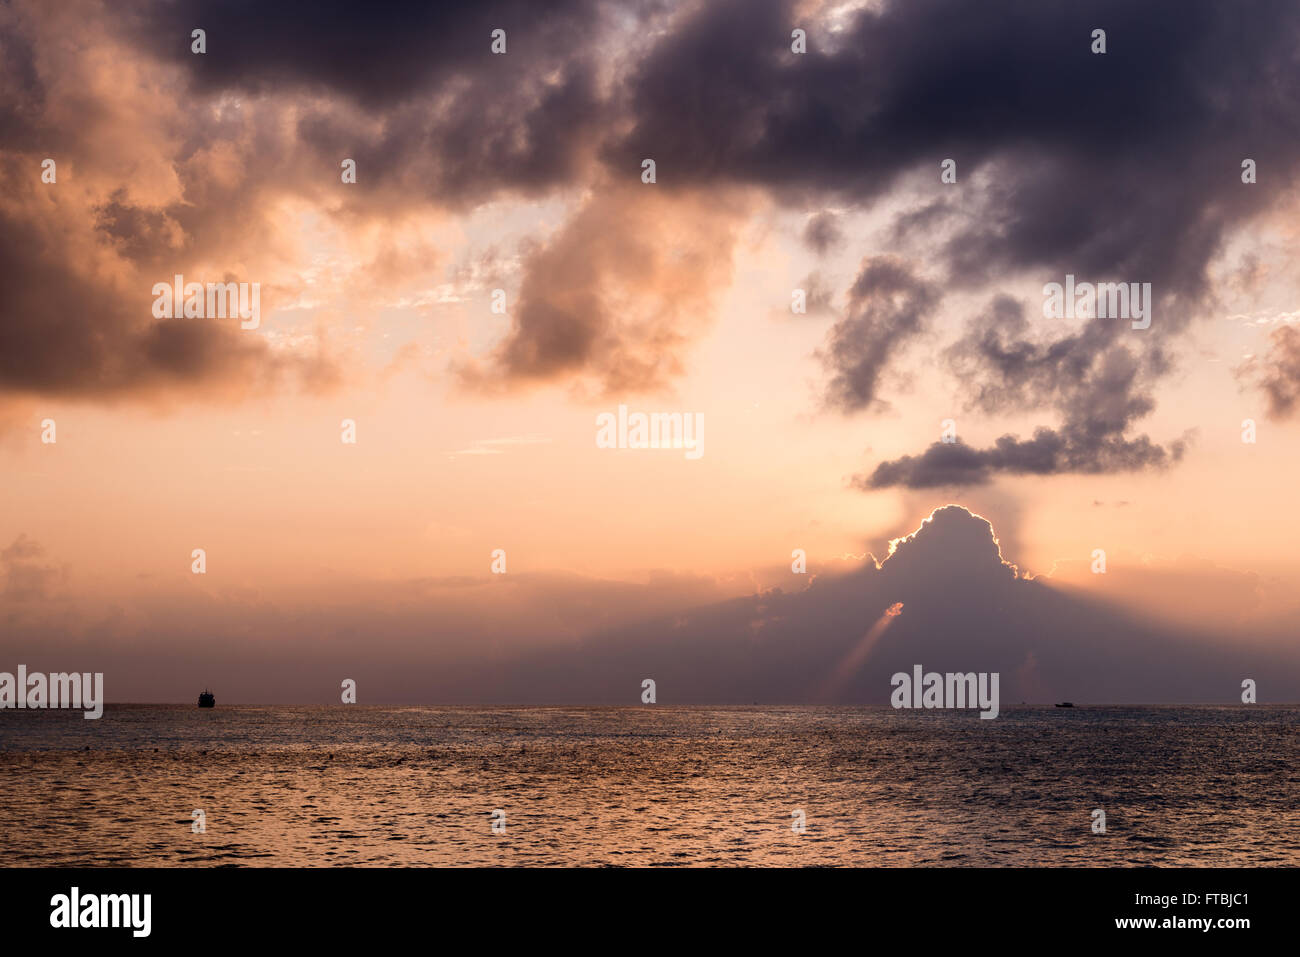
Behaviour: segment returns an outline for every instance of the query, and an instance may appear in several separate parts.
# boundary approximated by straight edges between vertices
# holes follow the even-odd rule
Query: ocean
[[[0,711],[0,853],[8,866],[521,866],[1041,866],[1300,865],[1300,707],[1006,707],[995,721],[972,713],[897,711],[886,708],[772,707],[721,708],[654,706],[629,708],[219,707],[109,705],[100,721],[85,721],[79,711]]]

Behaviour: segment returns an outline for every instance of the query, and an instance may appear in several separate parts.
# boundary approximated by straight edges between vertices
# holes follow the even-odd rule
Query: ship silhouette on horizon
[[[199,708],[213,708],[215,705],[215,696],[207,689],[199,695],[198,704]]]

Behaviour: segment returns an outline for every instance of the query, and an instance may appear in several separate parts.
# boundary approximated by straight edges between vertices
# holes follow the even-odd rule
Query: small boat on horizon
[[[205,689],[205,691],[200,694],[198,701],[198,706],[201,708],[213,708],[215,705],[215,697],[210,691]]]
[[[1071,708],[1075,705],[1071,702],[1067,701],[1065,702],[1055,704],[1055,707],[1060,708]]]

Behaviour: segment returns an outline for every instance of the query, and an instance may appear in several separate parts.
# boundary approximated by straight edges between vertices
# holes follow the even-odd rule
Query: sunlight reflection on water
[[[507,710],[435,708],[288,708],[109,706],[100,722],[84,721],[79,712],[0,712],[0,851],[8,865],[753,865],[1300,865],[1300,774],[1297,759],[1299,708],[1006,708],[998,720],[981,722],[976,715],[845,708],[542,708]],[[1091,833],[1091,811],[1105,809],[1107,834]],[[191,810],[205,810],[207,833],[191,834]],[[493,834],[491,813],[506,811],[506,832]],[[791,830],[793,811],[806,812],[806,834]]]

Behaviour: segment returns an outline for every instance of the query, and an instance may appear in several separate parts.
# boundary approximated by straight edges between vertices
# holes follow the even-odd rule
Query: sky
[[[1294,4],[1186,2],[601,2],[348,5],[207,0],[43,3],[11,0],[0,10],[0,669],[103,670],[112,701],[187,701],[206,683],[231,702],[332,703],[350,676],[362,703],[639,703],[642,678],[658,676],[660,702],[885,702],[896,662],[996,671],[1015,700],[1237,701],[1241,680],[1268,671],[1260,699],[1300,701],[1295,485],[1300,437],[1300,189],[1300,11]],[[1149,328],[1122,317],[1047,317],[1044,286],[1072,282],[1149,284]],[[258,283],[259,320],[157,315],[155,285],[183,281]],[[597,419],[620,408],[702,420],[700,450],[600,447]]]

